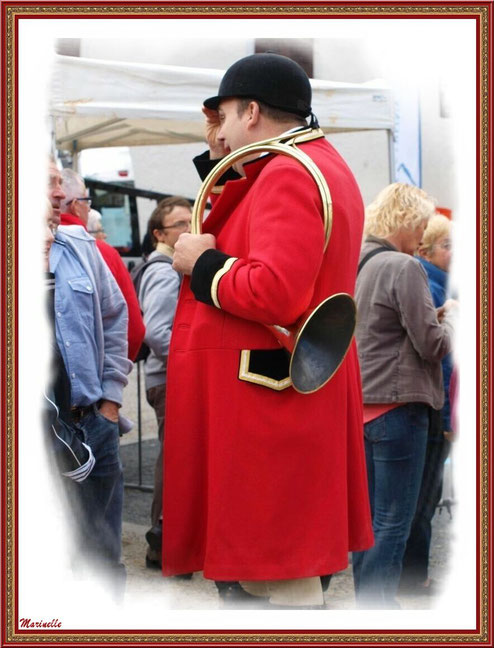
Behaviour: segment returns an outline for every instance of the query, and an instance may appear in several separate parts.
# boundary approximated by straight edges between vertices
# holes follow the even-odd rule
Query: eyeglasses
[[[173,229],[171,228],[182,229],[187,229],[190,225],[191,221],[190,220],[186,221],[182,220],[183,221],[178,221],[175,223],[169,226],[162,226],[156,229],[160,230]]]
[[[103,233],[106,231],[102,228],[95,230],[88,230],[88,233],[93,234]]]
[[[84,197],[80,198],[75,198],[75,200],[79,201],[83,201],[88,203],[86,204],[89,206],[91,206],[92,202],[92,199],[88,197]]]

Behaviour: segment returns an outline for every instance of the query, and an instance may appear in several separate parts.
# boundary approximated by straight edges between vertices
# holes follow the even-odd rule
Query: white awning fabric
[[[85,149],[112,146],[135,146],[177,144],[204,140],[204,120],[201,110],[203,99],[216,94],[224,70],[108,61],[56,55],[53,72],[52,91],[50,95],[50,114],[54,121],[54,131],[57,148],[76,152]],[[360,84],[351,84],[311,79],[313,91],[312,108],[325,132],[356,130],[388,130],[393,128],[393,109],[390,89],[379,80]]]

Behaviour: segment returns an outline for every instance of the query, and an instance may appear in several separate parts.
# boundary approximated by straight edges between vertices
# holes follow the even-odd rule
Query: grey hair
[[[66,197],[62,204],[68,205],[76,198],[84,197],[86,193],[86,189],[84,181],[82,177],[71,169],[65,168],[62,172],[62,186],[66,196]]]
[[[89,232],[93,232],[97,231],[100,226],[102,226],[102,216],[96,209],[91,209],[88,215],[87,228]]]

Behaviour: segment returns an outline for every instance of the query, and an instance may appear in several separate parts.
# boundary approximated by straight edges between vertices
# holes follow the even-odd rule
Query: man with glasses
[[[123,476],[119,452],[119,408],[122,402],[122,393],[132,366],[128,359],[126,334],[128,319],[127,308],[120,289],[98,251],[94,240],[80,227],[59,226],[51,247],[49,259],[49,270],[54,276],[54,316],[56,341],[70,384],[70,420],[83,430],[85,442],[91,447],[96,463],[89,476],[81,483],[65,480],[65,485],[71,505],[77,508],[74,518],[78,543],[77,552],[72,558],[73,568],[84,571],[88,567],[96,577],[108,577],[108,586],[117,600],[122,599],[125,582],[125,567],[120,563],[122,522]],[[62,217],[61,210],[80,202],[74,198],[86,198],[84,186],[78,188],[79,194],[65,194],[60,170],[50,161],[48,195],[53,211],[50,224],[55,230]]]
[[[145,380],[147,401],[155,411],[158,427],[160,447],[155,467],[154,490],[151,511],[151,528],[146,535],[148,546],[146,556],[146,567],[159,569],[161,565],[162,517],[163,447],[163,434],[168,351],[180,284],[180,275],[171,266],[176,241],[183,232],[190,232],[191,214],[191,204],[184,198],[175,196],[163,199],[153,212],[148,223],[148,234],[154,247],[145,264],[141,265],[138,293],[146,329],[145,342],[151,351],[145,362]]]
[[[62,202],[65,200],[66,196],[62,188],[62,175],[52,159],[50,159],[48,165],[48,178],[47,197],[51,206],[51,210],[47,220],[49,228],[55,232],[60,224],[62,206]]]
[[[145,330],[139,306],[130,276],[117,250],[103,240],[97,238],[96,245],[117,283],[127,304],[128,312],[128,329],[127,333],[128,345],[128,355],[131,360],[135,359],[142,343]],[[91,200],[87,194],[87,189],[81,176],[70,169],[64,169],[62,173],[62,187],[66,197],[62,202],[61,224],[69,226],[74,225],[82,226],[87,232],[88,228],[88,218],[91,211]]]

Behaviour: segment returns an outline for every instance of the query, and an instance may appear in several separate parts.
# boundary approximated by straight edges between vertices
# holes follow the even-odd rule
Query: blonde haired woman
[[[370,550],[353,554],[353,565],[357,604],[361,607],[384,608],[400,608],[396,598],[405,547],[415,512],[423,472],[431,408],[440,409],[444,399],[441,371],[441,360],[450,350],[451,326],[447,318],[440,324],[430,293],[426,275],[420,263],[414,256],[422,239],[427,222],[435,213],[434,202],[422,189],[395,182],[382,190],[366,211],[365,239],[361,254],[356,289],[358,316],[356,335],[362,375],[364,407],[364,431],[368,479],[375,545]]]
[[[436,214],[429,220],[418,251],[422,263],[427,271],[431,265],[445,273],[449,271],[451,260],[451,247],[452,221],[442,214]],[[447,282],[447,277],[433,275],[434,289],[436,286],[442,289],[442,302],[444,303],[446,294],[445,290]]]

